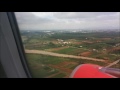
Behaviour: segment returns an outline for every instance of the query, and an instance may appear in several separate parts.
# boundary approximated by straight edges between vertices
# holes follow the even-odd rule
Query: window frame
[[[25,53],[23,46],[22,41],[20,34],[20,33],[16,19],[14,12],[0,12],[0,31],[1,35],[0,40],[0,61],[3,66],[3,67],[8,78],[31,78],[32,76],[27,64]]]

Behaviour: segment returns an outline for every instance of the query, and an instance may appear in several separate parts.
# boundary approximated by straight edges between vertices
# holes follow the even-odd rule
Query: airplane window
[[[2,66],[0,62],[0,78],[6,78],[6,75]]]
[[[93,64],[105,67],[109,65],[111,68],[115,68],[120,69],[120,62],[118,62],[113,65],[115,61],[120,59],[120,27],[119,23],[120,17],[120,12],[15,12],[16,19],[19,27],[22,40],[24,48],[26,55],[28,65],[32,73],[33,78],[69,78],[74,69],[79,65],[84,64]]]

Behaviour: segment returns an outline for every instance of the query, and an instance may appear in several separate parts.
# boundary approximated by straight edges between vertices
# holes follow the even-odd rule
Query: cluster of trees
[[[119,33],[117,32],[94,32],[90,33],[57,33],[52,35],[51,38],[59,39],[57,38],[65,40],[66,39],[84,39],[88,38],[88,39],[92,37],[99,38],[110,38],[117,37],[118,36],[119,38]]]

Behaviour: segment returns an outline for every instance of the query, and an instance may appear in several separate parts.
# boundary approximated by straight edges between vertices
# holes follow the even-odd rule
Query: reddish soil
[[[49,66],[60,70],[61,71],[65,72],[69,74],[73,71],[72,70],[67,68],[60,67],[57,65],[49,65]]]
[[[109,58],[107,57],[103,57],[104,60],[109,60]]]
[[[60,72],[54,74],[46,77],[46,78],[50,78],[55,76],[56,75],[61,73],[61,71],[62,71],[66,73],[66,76],[63,78],[68,78],[72,72],[72,70],[68,68],[63,67],[66,66],[70,64],[78,64],[75,62],[62,62],[62,63],[55,65],[50,65],[52,64],[48,65],[53,68],[59,69],[60,71]]]
[[[71,63],[69,62],[63,62],[59,64],[56,65],[59,67],[63,67]]]
[[[83,56],[88,56],[92,54],[92,52],[86,51],[88,52],[84,52],[79,55]]]
[[[90,43],[90,44],[94,42],[88,41],[81,41],[85,43]]]
[[[98,40],[95,42],[103,42],[99,40]]]
[[[75,62],[63,62],[56,65],[59,67],[63,67],[68,65],[69,64],[78,64]]]
[[[46,77],[44,78],[51,78],[58,74],[62,73],[61,72],[57,72],[59,73],[56,73]]]
[[[108,52],[112,52],[120,50],[120,47],[116,47],[116,48],[109,49]]]
[[[63,67],[66,66],[70,64],[77,64],[74,62],[62,62],[62,63],[55,65],[49,65],[49,66],[60,70],[61,71],[68,73],[68,76],[72,71],[72,70],[68,68]]]
[[[79,45],[83,43],[81,42],[75,42],[74,44],[75,44]]]
[[[110,40],[112,38],[102,38],[102,40]]]
[[[63,78],[69,78],[71,76],[69,75],[68,75]]]
[[[67,46],[65,46],[63,47],[55,48],[51,49],[46,50],[48,51],[56,51],[67,48]]]

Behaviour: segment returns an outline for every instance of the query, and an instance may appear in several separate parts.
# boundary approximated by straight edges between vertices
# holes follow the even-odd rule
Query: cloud
[[[119,12],[17,12],[15,13],[19,27],[22,30],[40,30],[44,29],[48,30],[55,29],[114,29],[119,28],[119,24],[120,14]]]

